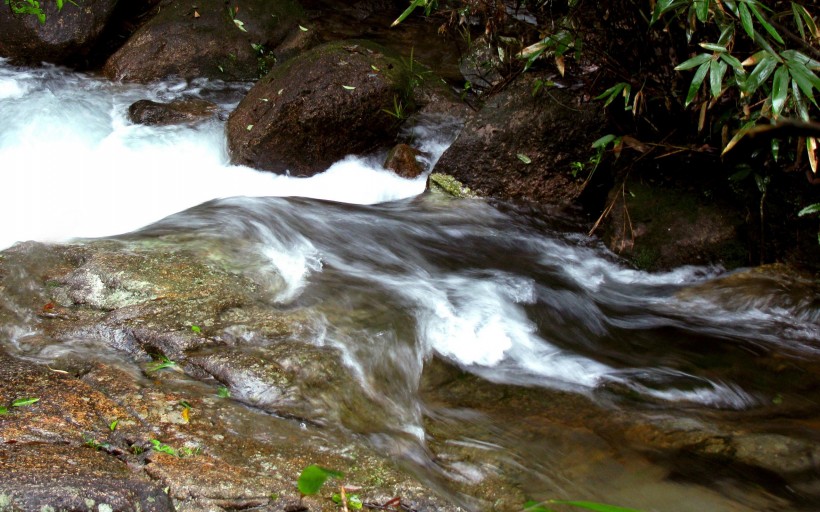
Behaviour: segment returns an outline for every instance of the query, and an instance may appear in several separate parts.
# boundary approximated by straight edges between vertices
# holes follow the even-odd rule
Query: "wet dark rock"
[[[201,0],[194,5],[189,2],[174,0],[164,5],[154,17],[133,34],[127,42],[107,61],[104,71],[109,78],[120,80],[146,82],[170,76],[177,76],[188,79],[204,77],[228,80],[245,80],[257,78],[271,68],[275,62],[285,55],[278,55],[278,47],[287,41],[287,52],[293,53],[306,38],[297,28],[303,15],[301,7],[292,0],[272,2],[265,0],[250,0],[242,2],[238,11],[221,0]]]
[[[421,155],[420,151],[405,144],[398,144],[391,149],[386,158],[384,165],[385,168],[391,170],[401,177],[409,179],[413,179],[424,173],[424,165],[416,159]]]
[[[603,122],[599,105],[579,101],[579,96],[569,89],[550,88],[547,94],[532,95],[533,81],[538,78],[532,74],[525,74],[518,78],[503,90],[489,98],[479,112],[469,119],[458,137],[437,163],[435,172],[451,175],[477,194],[504,199],[536,202],[540,204],[566,206],[577,200],[583,190],[583,178],[572,176],[571,162],[588,160],[589,146],[596,139]]]
[[[459,63],[459,68],[465,80],[469,82],[474,89],[481,90],[488,89],[500,83],[504,78],[502,74],[504,63],[499,55],[498,48],[483,35],[474,39]]]
[[[212,118],[219,108],[214,103],[204,100],[190,98],[177,100],[167,103],[161,103],[148,100],[140,100],[130,105],[128,110],[129,118],[133,123],[148,125],[167,125],[191,123]]]
[[[398,133],[396,118],[386,113],[398,103],[409,112],[413,109],[414,78],[399,58],[378,45],[362,41],[348,41],[322,45],[279,66],[255,85],[229,118],[227,128],[228,140],[233,162],[279,173],[307,176],[326,170],[329,165],[348,154],[364,154],[393,141]]]
[[[609,202],[614,204],[607,218],[604,239],[610,249],[632,260],[638,268],[649,270],[667,269],[689,264],[721,264],[732,269],[747,264],[747,248],[743,245],[741,234],[745,221],[742,213],[728,205],[705,197],[698,191],[688,191],[683,187],[667,187],[632,181],[626,185],[627,194],[620,186],[611,192]]]
[[[0,5],[0,56],[8,57],[16,62],[35,64],[45,61],[59,64],[77,62],[91,51],[108,23],[117,4],[117,0],[85,0],[80,3],[65,2],[62,10],[58,11],[55,1],[41,1],[40,5],[46,16],[46,22],[41,24],[35,15],[14,14],[8,5]]]

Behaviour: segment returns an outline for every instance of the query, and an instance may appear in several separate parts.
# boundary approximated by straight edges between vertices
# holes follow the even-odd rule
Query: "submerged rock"
[[[202,0],[196,3],[174,0],[164,4],[156,15],[132,35],[129,39],[105,64],[105,74],[111,79],[145,82],[173,76],[189,79],[205,77],[228,80],[246,80],[256,78],[268,70],[277,59],[277,48],[284,43],[292,51],[301,46],[288,38],[305,39],[297,27],[304,13],[294,0],[281,0],[274,2],[263,0],[248,0],[236,5],[217,0]]]
[[[579,102],[578,96],[568,89],[550,88],[548,92],[532,95],[534,76],[527,74],[521,76],[499,93],[489,98],[481,110],[468,120],[462,132],[437,163],[435,172],[451,175],[479,195],[505,199],[530,201],[545,205],[567,206],[577,200],[583,190],[583,180],[572,175],[571,162],[587,160],[590,152],[589,145],[596,139],[603,122],[599,105]]]
[[[233,162],[278,173],[288,172],[296,176],[309,176],[325,170],[334,162],[349,154],[363,154],[394,141],[399,127],[397,120],[413,110],[424,86],[424,78],[412,72],[400,58],[379,45],[363,41],[344,41],[322,45],[279,66],[257,83],[228,119],[227,136]]]
[[[8,1],[0,7],[0,56],[8,57],[17,62],[36,64],[45,61],[59,64],[79,61],[92,50],[106,27],[117,4],[117,0],[85,0],[81,3],[65,2],[61,11],[57,9],[55,1],[42,1],[38,4],[45,17],[42,23],[32,14],[15,14]],[[26,6],[26,2],[12,2]]]
[[[204,100],[192,98],[173,100],[169,103],[161,103],[148,100],[139,100],[128,107],[129,120],[137,124],[151,125],[156,126],[191,123],[207,119],[215,115],[218,108],[214,103]]]
[[[312,463],[345,471],[344,484],[361,487],[361,499],[380,506],[397,496],[416,510],[461,510],[435,495],[429,487],[396,470],[386,454],[376,455],[344,427],[365,433],[373,414],[379,414],[344,367],[336,350],[313,345],[309,321],[297,311],[281,312],[265,301],[276,288],[275,279],[259,284],[242,275],[243,264],[227,257],[215,242],[183,250],[158,242],[133,243],[102,241],[79,245],[20,244],[0,254],[0,288],[7,294],[0,310],[4,328],[33,319],[37,331],[12,342],[0,337],[0,405],[9,410],[0,412],[0,504],[16,510],[68,509],[157,510],[226,510],[265,506],[278,511],[301,500],[295,484],[301,469]],[[303,500],[313,510],[337,510],[328,493]],[[28,406],[10,407],[16,398],[38,398]],[[17,355],[48,362],[42,366]],[[217,392],[219,384],[227,384],[228,393]],[[160,360],[150,364],[148,354]]]

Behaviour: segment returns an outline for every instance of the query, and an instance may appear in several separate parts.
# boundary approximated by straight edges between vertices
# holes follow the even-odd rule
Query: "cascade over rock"
[[[579,102],[572,90],[554,87],[533,96],[534,74],[524,74],[499,93],[489,98],[479,112],[469,119],[459,136],[437,163],[435,171],[452,176],[478,194],[504,199],[532,201],[547,205],[568,205],[578,198],[583,190],[583,177],[573,177],[570,164],[575,161],[586,161],[590,154],[590,144],[596,139],[603,122],[599,105]]]
[[[13,61],[36,64],[45,61],[60,64],[79,61],[90,52],[105,28],[118,2],[117,0],[85,0],[77,3],[65,2],[62,10],[58,10],[54,1],[41,1],[40,5],[46,17],[45,23],[40,23],[36,16],[28,14],[14,14],[7,4],[0,7],[0,56],[11,58]]]
[[[411,73],[403,61],[378,44],[355,40],[322,45],[279,66],[255,85],[229,118],[227,126],[228,141],[233,162],[279,173],[289,171],[292,175],[309,176],[325,170],[329,165],[349,154],[363,154],[394,141],[399,126],[395,117],[386,112],[399,106],[410,111],[414,104],[414,85],[420,85],[421,79]]]
[[[220,0],[202,0],[194,5],[189,2],[173,1],[163,6],[156,15],[132,35],[122,48],[109,58],[105,66],[105,74],[111,79],[145,82],[173,75],[188,79],[206,77],[227,80],[247,80],[256,78],[267,70],[276,60],[285,57],[277,52],[278,46],[289,49],[284,53],[297,51],[302,47],[297,41],[306,41],[310,38],[297,28],[304,11],[294,0],[281,0],[274,2],[263,0],[243,0],[239,9]]]

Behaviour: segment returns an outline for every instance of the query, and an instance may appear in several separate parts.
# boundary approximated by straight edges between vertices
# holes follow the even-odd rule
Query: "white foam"
[[[187,91],[186,84],[174,83],[141,88],[120,86],[51,68],[37,76],[4,68],[0,62],[0,191],[0,215],[5,221],[0,237],[0,249],[22,240],[60,241],[75,237],[101,237],[132,231],[152,222],[211,199],[234,196],[303,196],[350,203],[369,204],[415,196],[424,190],[424,179],[405,180],[366,159],[349,157],[333,165],[327,171],[311,178],[295,178],[229,165],[223,123],[215,121],[195,126],[159,127],[136,126],[125,120],[126,108],[132,102],[142,97],[170,99]],[[198,83],[190,90],[201,90],[202,84]]]

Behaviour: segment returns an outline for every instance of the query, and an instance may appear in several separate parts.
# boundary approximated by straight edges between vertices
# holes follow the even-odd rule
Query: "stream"
[[[455,200],[423,193],[426,179],[404,180],[381,168],[380,157],[349,157],[314,178],[290,178],[230,165],[224,138],[224,118],[247,91],[246,84],[165,82],[144,86],[118,84],[52,67],[16,69],[0,60],[0,249],[25,240],[58,242],[81,238],[111,237],[130,243],[155,240],[229,254],[232,266],[262,282],[275,281],[264,301],[271,309],[307,312],[311,325],[301,342],[338,349],[345,367],[368,397],[367,428],[350,431],[467,509],[481,508],[461,486],[504,477],[530,497],[586,499],[657,511],[816,510],[820,500],[820,408],[820,304],[816,284],[780,271],[725,271],[718,267],[685,267],[655,274],[631,269],[595,239],[576,233],[572,219],[551,219],[514,206],[482,200]],[[139,99],[166,101],[181,97],[202,97],[220,105],[221,117],[190,126],[152,127],[133,125],[126,118],[128,105]],[[405,135],[429,153],[431,166],[458,131],[448,119],[423,119]],[[17,333],[38,328],[33,324],[0,329],[0,347],[25,354]],[[41,348],[40,361],[60,355]],[[727,448],[711,448],[720,439]]]

